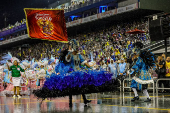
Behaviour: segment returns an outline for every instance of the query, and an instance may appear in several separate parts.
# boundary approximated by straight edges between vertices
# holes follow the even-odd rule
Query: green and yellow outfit
[[[13,85],[16,86],[20,86],[21,78],[21,73],[19,72],[24,72],[24,68],[23,70],[19,65],[17,66],[14,65],[10,67],[10,71],[12,72],[12,77]]]

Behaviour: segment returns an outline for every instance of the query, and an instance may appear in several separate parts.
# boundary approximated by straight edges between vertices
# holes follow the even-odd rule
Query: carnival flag
[[[36,9],[26,8],[24,9],[25,13],[27,22],[27,29],[29,37],[35,39],[52,40],[63,42],[67,42],[68,40],[66,25],[65,20],[64,14],[64,10],[48,9]]]

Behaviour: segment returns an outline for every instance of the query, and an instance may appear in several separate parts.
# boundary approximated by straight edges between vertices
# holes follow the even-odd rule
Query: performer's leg
[[[85,94],[82,94],[83,100],[84,100],[84,104],[90,103],[91,101],[86,99],[86,98]]]
[[[69,107],[72,107],[72,95],[69,95]]]
[[[138,83],[134,80],[132,80],[131,85],[131,87],[135,95],[133,99],[131,101],[139,100],[139,97],[137,91],[137,89],[138,85],[137,87]]]
[[[135,95],[136,98],[138,95],[136,88],[132,88],[133,91]]]
[[[20,87],[18,86],[16,87],[17,91],[17,97],[20,98],[21,98],[20,93]]]
[[[146,97],[150,99],[149,94],[146,88],[145,90],[144,88],[143,92],[145,96],[148,96]]]
[[[17,97],[16,96],[16,86],[14,86],[14,93],[13,98]]]
[[[145,102],[150,102],[151,100],[149,96],[149,94],[147,90],[148,84],[144,84],[146,85],[142,85],[143,92],[146,97],[147,97],[147,101],[146,99]]]
[[[14,95],[16,95],[16,86],[14,86]]]
[[[132,88],[133,92],[134,92],[135,96],[131,101],[139,100],[139,98],[136,88]]]
[[[87,100],[85,94],[82,94],[82,95],[84,102]]]
[[[20,95],[20,91],[19,93],[20,87],[18,86],[16,87],[17,91],[17,95]]]

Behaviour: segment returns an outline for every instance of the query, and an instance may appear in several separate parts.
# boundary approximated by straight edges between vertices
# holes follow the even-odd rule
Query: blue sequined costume
[[[33,92],[37,97],[42,98],[52,98],[71,95],[75,95],[84,94],[101,92],[108,91],[112,91],[116,90],[117,84],[115,81],[115,79],[112,79],[112,74],[108,72],[101,70],[100,71],[98,70],[82,69],[81,64],[86,62],[83,57],[79,54],[73,55],[72,53],[68,53],[72,56],[67,60],[71,62],[69,63],[63,63],[63,61],[59,61],[61,62],[56,66],[55,70],[58,75],[54,73],[49,77],[51,78],[46,78],[46,80],[43,87],[40,89]]]
[[[148,70],[146,65],[141,57],[138,57],[137,61],[136,62],[136,63],[132,68],[134,71],[130,74],[135,73],[136,73],[136,77],[137,77],[142,80],[143,80],[144,83],[146,80],[151,80],[151,76],[148,71],[150,70]],[[131,88],[135,88],[141,90],[142,89],[142,85],[133,79],[132,78],[131,87]]]

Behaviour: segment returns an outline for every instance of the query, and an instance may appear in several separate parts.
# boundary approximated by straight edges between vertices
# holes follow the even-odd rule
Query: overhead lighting
[[[72,20],[76,17],[79,17],[77,16],[70,16]]]

